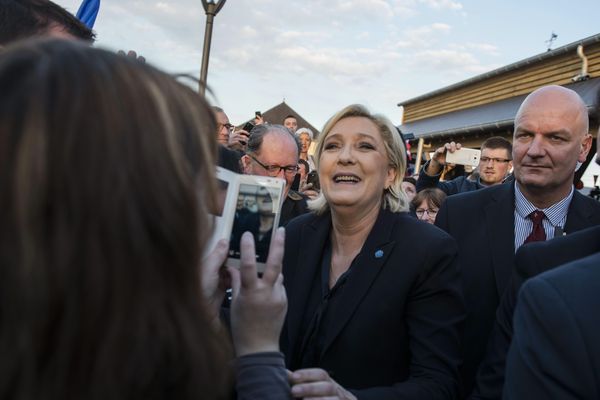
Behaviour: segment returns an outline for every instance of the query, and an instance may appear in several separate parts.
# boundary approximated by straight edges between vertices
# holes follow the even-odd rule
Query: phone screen
[[[240,241],[243,233],[247,231],[253,233],[256,252],[256,262],[265,263],[267,258],[276,215],[277,205],[279,202],[278,195],[267,187],[258,185],[244,184],[240,184],[231,236],[229,256],[231,258],[240,259]]]

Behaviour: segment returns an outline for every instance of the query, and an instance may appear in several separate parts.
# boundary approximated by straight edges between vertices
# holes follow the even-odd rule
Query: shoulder
[[[309,212],[298,216],[294,218],[287,224],[285,228],[286,232],[286,237],[299,234],[302,228],[308,225],[312,226],[322,221],[326,217],[323,215],[318,215],[312,212]]]
[[[590,197],[582,195],[579,191],[575,190],[573,196],[573,198],[571,202],[570,207],[578,207],[576,208],[588,207],[595,214],[600,214],[600,202]]]
[[[584,257],[600,251],[600,226],[592,227],[546,241],[527,244],[519,248],[515,256],[515,262],[518,273],[525,277],[530,277],[565,263]]]
[[[591,300],[591,298],[598,298],[597,303],[600,303],[600,298],[596,294],[600,280],[600,251],[586,257],[570,262],[559,267],[543,273],[533,278],[525,284],[524,289],[528,286],[535,286],[540,287],[542,281],[557,292],[561,293],[564,297],[574,301],[578,298],[583,297],[587,300]],[[531,288],[527,290],[535,290]]]
[[[397,243],[401,252],[408,252],[412,255],[420,255],[423,257],[434,256],[444,254],[454,254],[457,250],[457,246],[455,240],[448,233],[436,226],[419,220],[412,216],[408,212],[394,213],[388,212],[385,218],[390,220],[392,224],[391,231],[391,239]]]
[[[503,196],[507,196],[512,194],[512,184],[501,184],[476,190],[461,193],[456,195],[450,196],[446,199],[446,202],[454,205],[462,205],[465,207],[470,207],[475,204],[485,203],[495,198]],[[476,182],[466,181],[471,184],[476,185]]]
[[[395,213],[389,212],[389,214],[385,216],[394,222],[395,228],[394,232],[396,236],[401,237],[404,241],[407,237],[407,232],[411,232],[410,236],[420,239],[422,237],[443,239],[444,238],[452,238],[447,233],[434,225],[426,223],[414,217],[408,212],[401,212]]]

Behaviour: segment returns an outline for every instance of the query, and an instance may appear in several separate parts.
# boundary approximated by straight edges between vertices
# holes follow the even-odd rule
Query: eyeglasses
[[[266,165],[261,162],[250,154],[247,155],[264,169],[266,170],[269,176],[275,177],[283,170],[285,175],[289,176],[293,176],[297,173],[299,169],[297,165],[293,166],[292,165],[288,166]]]
[[[419,217],[422,217],[426,212],[429,216],[433,217],[437,215],[438,211],[439,210],[431,209],[417,209],[416,211],[416,215]]]
[[[235,127],[235,126],[229,123],[225,124],[222,124],[221,126],[226,128],[229,132],[233,132],[233,131]]]
[[[486,164],[490,161],[491,161],[495,164],[500,163],[507,163],[511,161],[510,159],[497,158],[481,157],[480,159],[480,163]]]

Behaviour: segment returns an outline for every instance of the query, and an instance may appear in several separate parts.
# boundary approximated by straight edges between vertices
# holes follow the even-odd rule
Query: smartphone
[[[240,241],[244,232],[251,232],[254,237],[257,269],[260,273],[264,270],[273,232],[278,228],[285,184],[285,180],[279,178],[249,175],[242,175],[217,167],[217,178],[219,190],[217,212],[213,214],[215,218],[215,229],[208,248],[207,252],[212,250],[220,239],[228,239],[230,243],[229,253],[225,265],[240,268]]]
[[[479,162],[481,151],[477,149],[465,148],[461,148],[452,153],[448,152],[446,154],[446,162],[449,163],[463,165],[469,165],[475,167],[479,166]]]
[[[312,184],[312,189],[319,190],[320,190],[320,184],[318,174],[316,170],[312,170],[307,176],[306,184]]]
[[[244,125],[242,129],[249,133],[251,132],[251,130],[256,126],[251,122],[249,121]]]

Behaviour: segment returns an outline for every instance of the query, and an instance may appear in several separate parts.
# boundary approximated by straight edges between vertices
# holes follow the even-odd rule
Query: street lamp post
[[[214,18],[224,5],[227,0],[201,0],[207,17],[205,30],[204,41],[199,88],[199,93],[204,96],[206,88],[210,50],[212,34],[213,22]]]

